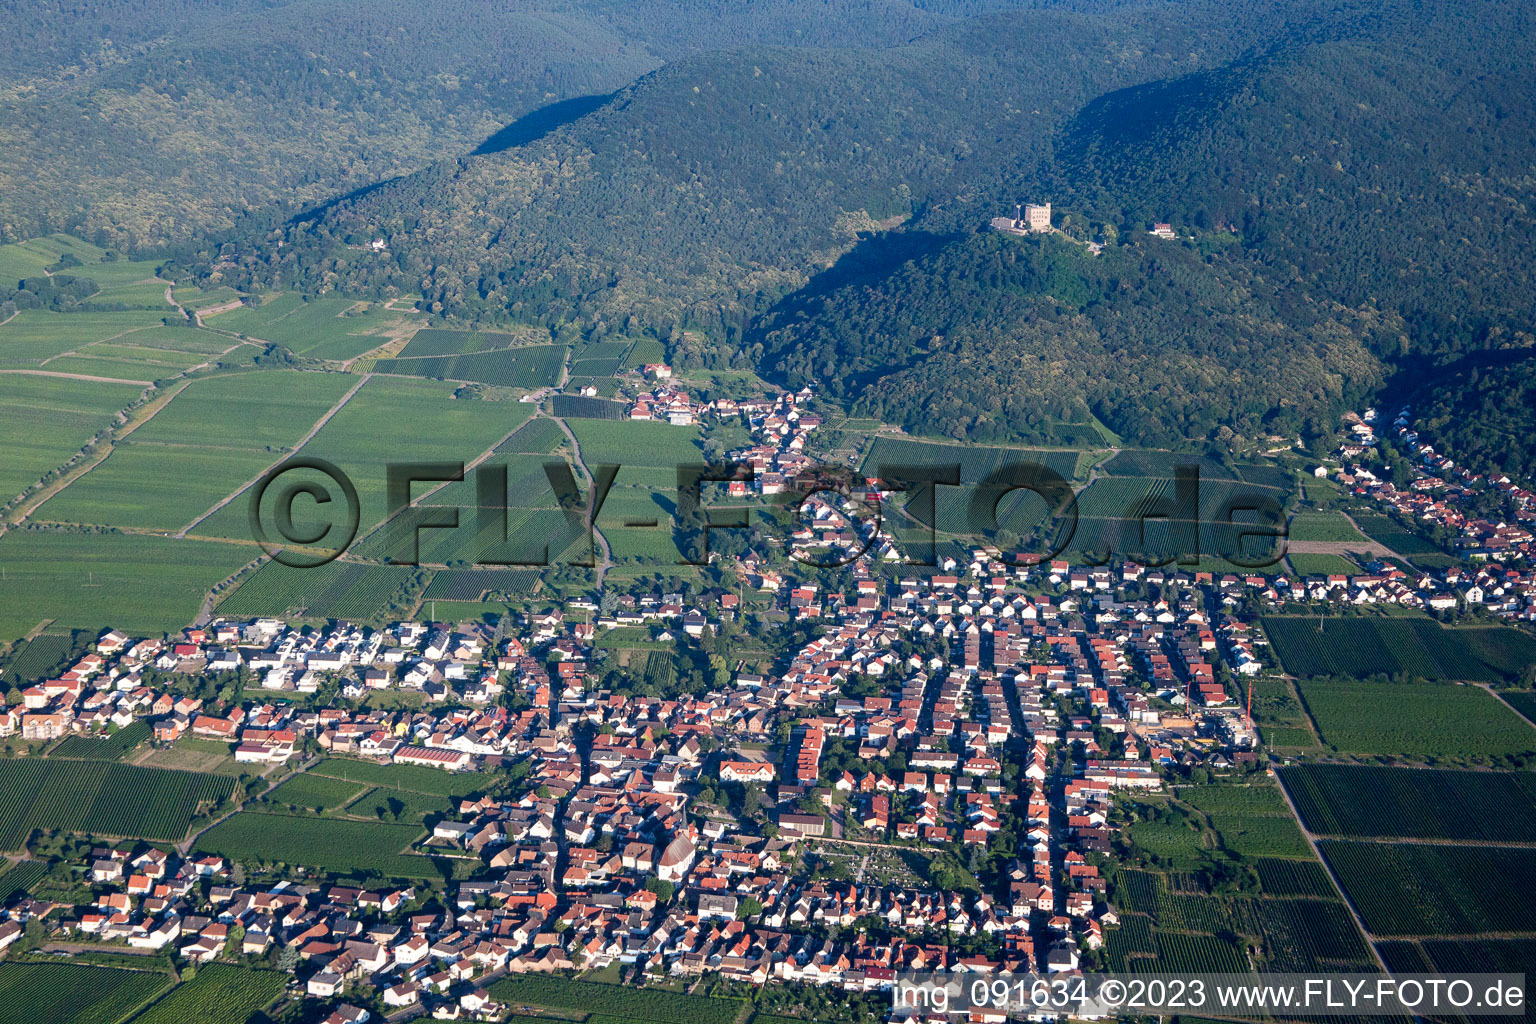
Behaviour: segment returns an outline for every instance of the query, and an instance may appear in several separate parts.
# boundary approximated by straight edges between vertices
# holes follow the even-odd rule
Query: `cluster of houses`
[[[1383,561],[1367,565],[1365,574],[1304,579],[1307,599],[1342,601],[1354,604],[1392,603],[1445,613],[1477,606],[1511,620],[1536,621],[1536,570],[1530,567],[1536,549],[1536,494],[1503,475],[1478,474],[1460,466],[1420,438],[1405,407],[1389,425],[1396,442],[1412,456],[1416,477],[1403,486],[1379,477],[1363,463],[1377,452],[1382,417],[1373,408],[1346,418],[1345,434],[1335,452],[1341,467],[1333,478],[1357,500],[1374,502],[1384,511],[1430,530],[1449,530],[1459,554],[1474,565],[1410,573]],[[1478,510],[1492,494],[1506,511],[1506,518],[1491,519]],[[1327,468],[1319,466],[1315,473],[1328,476]]]
[[[1479,569],[1415,575],[1385,564],[1343,579],[1227,575],[1138,566],[1010,565],[983,549],[943,559],[936,575],[876,572],[881,542],[829,517],[798,539],[825,549],[860,547],[841,588],[786,578],[749,555],[738,569],[789,618],[821,627],[768,674],[738,667],[708,691],[667,697],[611,693],[597,683],[595,643],[607,629],[645,627],[654,641],[699,636],[736,611],[739,595],[619,594],[599,606],[577,601],[494,629],[403,622],[377,631],[344,623],[304,631],[277,619],[216,622],[161,642],[110,631],[61,678],[33,682],[0,718],[0,732],[46,741],[149,721],[158,742],[189,735],[227,742],[238,761],[270,767],[307,752],[456,770],[518,768],[429,816],[424,843],[475,864],[470,876],[440,891],[316,884],[304,875],[237,884],[232,863],[147,849],[97,849],[86,864],[95,902],[63,910],[62,927],[93,939],[175,950],[179,958],[276,957],[306,997],[334,1001],[367,986],[388,1009],[485,1020],[507,1011],[491,996],[501,975],[618,965],[680,977],[711,973],[746,982],[799,981],[869,991],[888,987],[899,970],[1072,971],[1119,924],[1098,859],[1112,854],[1115,796],[1162,788],[1171,767],[1253,765],[1257,739],[1231,684],[1266,665],[1266,639],[1239,611],[1296,601],[1474,602],[1530,616],[1529,579],[1491,555]],[[963,860],[1005,831],[1017,839],[1003,890],[977,896],[865,870],[837,880],[806,872],[804,854],[846,842],[945,849]],[[730,455],[755,467],[758,493],[810,468],[804,442],[818,424],[803,392],[755,402],[714,401],[706,411],[747,418],[754,444]],[[1345,484],[1414,516],[1454,497],[1446,467],[1426,461],[1441,486],[1390,490],[1351,471]],[[176,683],[233,672],[259,699],[197,699]],[[22,895],[0,925],[1,946],[35,915],[59,922],[58,909]],[[421,694],[381,710],[363,698],[386,688]],[[714,787],[743,787],[753,806],[733,813]],[[986,936],[988,953],[961,952],[954,938]],[[1518,509],[1530,503],[1512,486],[1504,491]]]

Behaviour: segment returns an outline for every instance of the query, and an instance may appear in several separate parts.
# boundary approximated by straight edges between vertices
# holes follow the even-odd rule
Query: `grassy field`
[[[328,758],[311,770],[310,774],[388,788],[441,796],[463,796],[484,792],[496,782],[496,776],[475,772],[452,773],[424,766],[387,764],[343,758]]]
[[[372,621],[385,614],[415,575],[415,570],[402,566],[367,565],[350,562],[335,561],[313,568],[296,568],[269,561],[242,582],[218,607],[221,614],[236,616],[286,615],[345,619],[351,621]]]
[[[558,1010],[570,1010],[652,1024],[731,1024],[742,1009],[742,1000],[689,995],[550,976],[521,975],[503,978],[492,985],[490,991],[493,998],[501,1002],[536,1006]]]
[[[204,319],[209,326],[281,345],[298,355],[319,359],[347,360],[384,344],[390,331],[405,328],[419,319],[383,309],[380,305],[343,297],[327,296],[306,300],[294,293],[283,293],[254,307],[246,306]]]
[[[137,399],[144,389],[136,385],[18,375],[0,375],[0,448],[6,455],[0,462],[0,503],[6,502],[66,462],[94,436],[111,425],[116,413]]]
[[[338,875],[362,875],[372,871],[389,878],[434,880],[445,876],[445,868],[432,858],[403,852],[425,835],[420,825],[403,825],[244,811],[229,818],[199,837],[194,847],[197,851],[219,854],[249,866],[262,863],[300,866]]]
[[[46,362],[67,353],[80,352],[95,343],[119,340],[143,329],[160,327],[163,314],[151,311],[79,312],[61,313],[36,309],[23,310],[0,327],[0,367],[15,368],[52,369]]]
[[[116,446],[105,460],[43,504],[36,515],[41,521],[147,529],[168,532],[178,531],[262,472],[274,461],[274,456],[263,451],[175,446],[131,440]]]
[[[1527,898],[1525,880],[1536,871],[1536,849],[1464,845],[1392,844],[1327,840],[1319,845],[1373,935],[1387,937],[1536,932],[1536,904]]]
[[[0,539],[0,642],[22,637],[44,620],[53,620],[54,628],[71,627],[95,631],[110,626],[146,635],[181,628],[194,618],[208,589],[259,554],[256,547],[132,535],[13,530]]]
[[[221,449],[234,448],[255,449],[277,453],[296,443],[358,380],[345,374],[268,370],[260,370],[205,378],[193,381],[165,408],[133,435],[136,440]]]
[[[0,761],[0,849],[18,850],[32,830],[62,830],[167,841],[182,839],[194,814],[231,795],[234,783],[226,776],[148,768],[95,761],[31,760]]]
[[[106,737],[83,736],[77,735],[66,738],[50,751],[50,757],[108,761],[120,760],[126,754],[150,738],[151,729],[147,721],[138,720]]]
[[[1323,619],[1321,632],[1317,618],[1294,616],[1266,616],[1262,622],[1287,672],[1299,676],[1361,676],[1380,675],[1493,682],[1513,679],[1536,658],[1536,637],[1513,627],[1447,627],[1425,616],[1345,616]]]
[[[1337,554],[1299,553],[1292,552],[1286,556],[1297,574],[1303,576],[1356,575],[1362,572],[1361,566],[1348,558]]]
[[[351,476],[359,492],[362,508],[361,520],[364,531],[383,520],[386,512],[386,464],[412,462],[471,462],[528,419],[532,407],[519,403],[453,400],[454,385],[432,382],[378,377],[369,380],[304,449],[306,455],[330,460]],[[412,494],[418,497],[432,485],[417,483]],[[241,521],[235,528],[248,530]]]
[[[533,389],[558,384],[568,349],[562,345],[543,345],[485,351],[462,355],[429,356],[417,358],[380,359],[374,368],[376,372],[450,380],[477,382],[498,386]]]
[[[1459,771],[1308,763],[1280,768],[1280,775],[1309,831],[1319,834],[1361,838],[1396,837],[1493,842],[1536,842],[1536,777],[1528,772]]]
[[[283,972],[251,969],[227,964],[215,963],[199,967],[194,978],[177,987],[132,1019],[131,1024],[186,1024],[195,1020],[199,1024],[245,1024],[258,1012],[276,999],[289,979]]]
[[[579,420],[568,424],[580,444],[584,461],[590,467],[601,464],[674,470],[679,465],[704,463],[703,452],[698,442],[699,432],[695,427],[676,427],[662,423],[595,420]],[[675,474],[671,490],[675,492]]]
[[[1344,542],[1363,542],[1367,540],[1342,512],[1299,512],[1290,521],[1289,536],[1290,541]]]
[[[167,975],[153,970],[137,971],[63,963],[8,962],[0,965],[0,1024],[116,1024],[133,1011],[170,986],[171,980]]]
[[[1300,683],[1303,696],[1320,732],[1323,743],[1339,753],[1362,755],[1386,755],[1416,759],[1475,760],[1508,755],[1536,754],[1536,730],[1483,688],[1431,683],[1377,683],[1349,680],[1318,679]]]
[[[33,638],[15,652],[6,665],[4,673],[0,677],[8,686],[15,687],[54,676],[76,657],[86,652],[96,633],[87,631],[78,633],[45,632]]]
[[[1234,787],[1197,786],[1180,788],[1177,792],[1181,800],[1204,811],[1225,849],[1247,856],[1311,858],[1311,850],[1277,786]]]
[[[342,808],[360,796],[366,787],[361,784],[309,774],[301,774],[285,782],[262,797],[262,802],[277,808],[294,808],[322,813]]]

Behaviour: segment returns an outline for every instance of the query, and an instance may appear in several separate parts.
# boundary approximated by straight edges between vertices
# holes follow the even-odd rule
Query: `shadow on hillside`
[[[496,132],[475,149],[472,155],[489,155],[531,143],[605,105],[616,93],[577,97],[548,104],[524,115]]]

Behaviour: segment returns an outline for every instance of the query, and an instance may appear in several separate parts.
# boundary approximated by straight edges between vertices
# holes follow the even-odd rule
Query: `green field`
[[[1495,682],[1514,678],[1536,658],[1536,637],[1513,627],[1448,627],[1423,616],[1375,616],[1324,618],[1320,632],[1318,618],[1295,616],[1265,616],[1262,622],[1287,672],[1299,676],[1361,676],[1380,675]]]
[[[386,310],[380,305],[343,297],[327,296],[306,300],[293,292],[266,299],[258,306],[245,306],[204,320],[209,326],[284,346],[296,354],[317,359],[346,360],[378,347],[389,340],[386,331],[395,329],[407,321],[420,322],[403,314]]]
[[[1285,766],[1278,771],[1308,829],[1317,834],[1364,838],[1395,837],[1493,842],[1536,842],[1536,776],[1529,772],[1466,771],[1321,764]]]
[[[689,995],[542,975],[507,976],[490,986],[491,997],[501,1002],[619,1017],[651,1024],[732,1024],[742,1008],[742,1000]]]
[[[64,464],[97,434],[111,425],[116,413],[136,400],[144,390],[136,385],[18,375],[0,375],[0,448],[6,455],[0,462],[0,503],[6,502]]]
[[[1390,548],[1399,555],[1410,557],[1442,553],[1437,546],[1416,532],[1411,531],[1386,516],[1374,513],[1356,513],[1352,517],[1363,532],[1372,539]]]
[[[488,773],[472,772],[452,773],[424,766],[387,764],[341,758],[328,758],[311,770],[309,774],[438,796],[464,796],[485,792],[497,782],[497,777]]]
[[[1536,730],[1487,691],[1479,687],[1432,683],[1377,683],[1351,680],[1313,679],[1298,684],[1324,743],[1339,753],[1437,759],[1481,759],[1497,756],[1527,756],[1536,751]]]
[[[1315,860],[1304,860],[1260,858],[1253,863],[1259,875],[1262,890],[1265,894],[1280,897],[1310,897],[1333,898],[1336,893],[1324,867]]]
[[[424,462],[471,462],[527,420],[533,409],[524,403],[454,400],[452,384],[393,378],[377,377],[370,379],[304,448],[304,455],[329,460],[352,477],[361,501],[361,528],[365,533],[386,515],[386,466],[391,463]],[[248,536],[245,510],[226,509],[207,523],[210,530],[220,523],[222,536]],[[417,499],[433,485],[417,483],[412,494]],[[473,495],[473,474],[465,484]],[[352,385],[357,378],[342,378]]]
[[[153,311],[81,312],[62,313],[26,308],[0,327],[0,367],[50,370],[49,360],[71,353],[79,352],[96,343],[122,340],[143,329],[161,327],[162,314]],[[134,379],[149,379],[137,375]]]
[[[135,440],[221,449],[238,448],[280,452],[295,443],[358,382],[358,378],[344,374],[271,370],[259,370],[195,379],[162,410],[133,434]]]
[[[1536,871],[1536,849],[1469,845],[1441,846],[1418,843],[1392,844],[1325,840],[1319,846],[1372,935],[1387,937],[1536,932],[1536,903],[1528,898],[1527,881]]]
[[[382,877],[431,880],[443,877],[446,869],[432,858],[404,853],[424,832],[420,825],[403,825],[244,811],[229,818],[199,837],[195,845],[196,851],[219,854],[251,867],[259,863],[300,866],[339,875],[363,875],[373,871]]]
[[[297,568],[270,561],[242,582],[218,607],[222,614],[234,616],[280,616],[287,615],[355,621],[372,621],[384,615],[414,576],[416,570],[401,566],[370,565],[336,561],[312,568]]]
[[[1277,787],[1269,786],[1218,787],[1212,786],[1195,786],[1178,789],[1179,798],[1205,812],[1225,849],[1245,856],[1310,858],[1313,853]]]
[[[274,456],[261,451],[188,447],[130,441],[117,445],[105,460],[39,507],[37,518],[43,521],[147,529],[174,533],[194,521],[227,496],[261,475],[274,460]]]
[[[65,739],[48,753],[52,757],[110,761],[119,760],[127,753],[151,737],[151,729],[147,721],[138,720],[106,737],[99,738],[92,736],[71,736]]]
[[[651,467],[674,471],[669,491],[675,494],[675,469],[680,465],[704,463],[703,453],[698,441],[699,433],[696,427],[675,427],[664,423],[596,420],[579,420],[568,424],[580,444],[584,461],[590,467],[601,464],[635,467]]]
[[[133,535],[14,530],[0,538],[0,642],[22,637],[44,620],[53,620],[55,627],[76,627],[97,632],[108,626],[143,635],[182,628],[195,617],[207,591],[257,555],[255,547]]]
[[[275,1000],[290,979],[286,974],[276,971],[249,969],[228,964],[216,963],[199,967],[195,977],[177,987],[132,1019],[132,1024],[245,1024],[259,1011]]]
[[[311,774],[301,774],[285,782],[262,796],[262,802],[278,808],[289,807],[321,813],[336,810],[349,804],[364,791],[363,785]]]
[[[83,631],[77,634],[45,632],[28,641],[11,656],[0,679],[8,686],[15,687],[54,676],[77,657],[85,653],[97,634],[93,631]]]
[[[231,796],[234,782],[226,776],[89,761],[28,759],[0,762],[0,849],[18,850],[33,830],[61,830],[164,841],[180,840],[194,815]]]
[[[63,963],[0,962],[0,1024],[115,1024],[169,986],[172,980],[165,974],[151,970],[137,971]]]
[[[506,593],[530,596],[540,579],[537,570],[529,568],[483,569],[445,570],[437,572],[423,594],[423,600],[481,601],[487,593]]]
[[[1287,558],[1297,574],[1303,576],[1358,575],[1363,571],[1361,566],[1344,556],[1334,554],[1296,553],[1288,553]]]
[[[1301,512],[1292,517],[1287,537],[1292,541],[1345,542],[1365,542],[1366,539],[1344,514],[1339,512]]]
[[[476,382],[505,387],[534,389],[559,384],[568,349],[562,345],[544,345],[485,351],[462,355],[429,356],[414,358],[380,359],[374,368],[375,372],[449,380]]]

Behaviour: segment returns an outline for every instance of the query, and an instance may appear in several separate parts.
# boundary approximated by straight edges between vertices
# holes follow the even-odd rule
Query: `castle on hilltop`
[[[1017,206],[1015,218],[996,217],[991,220],[990,225],[993,230],[1022,235],[1051,232],[1053,229],[1051,221],[1051,203],[1043,204],[1026,204],[1021,207]]]

